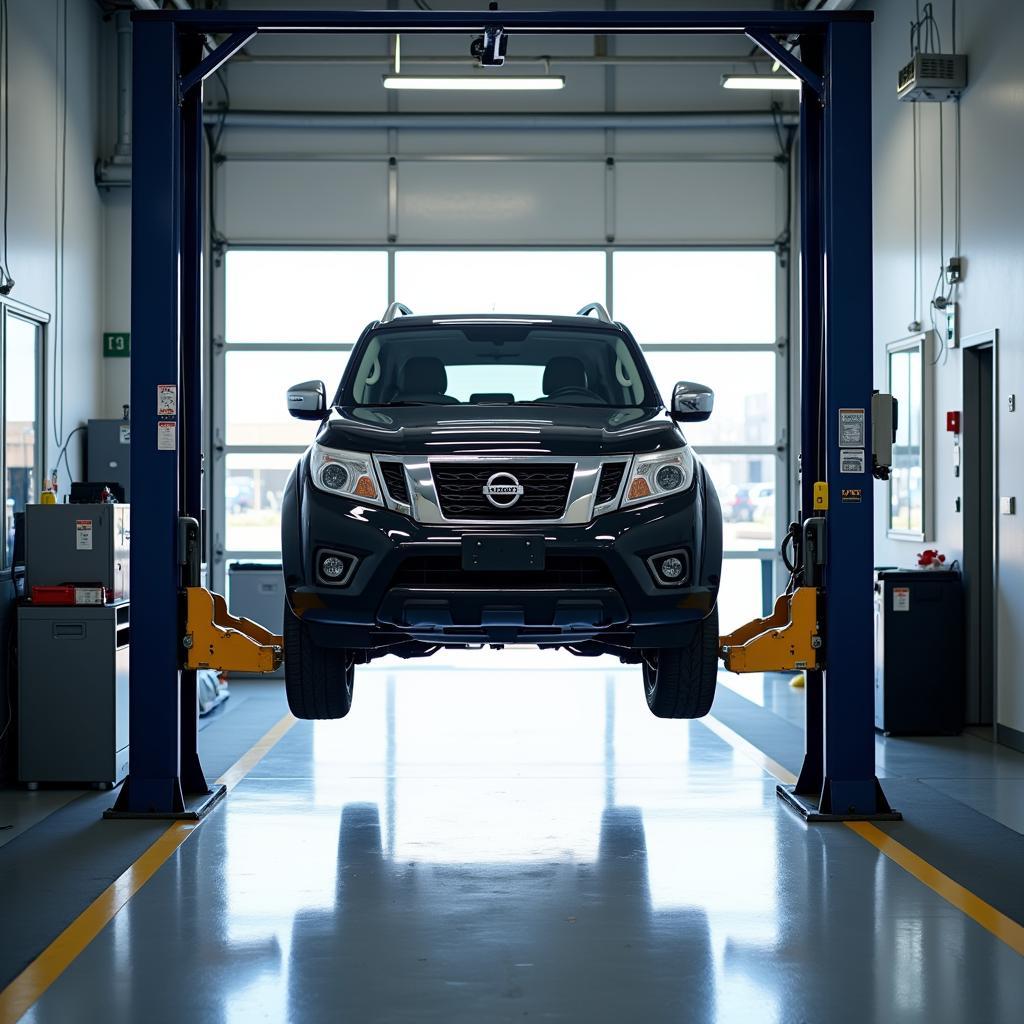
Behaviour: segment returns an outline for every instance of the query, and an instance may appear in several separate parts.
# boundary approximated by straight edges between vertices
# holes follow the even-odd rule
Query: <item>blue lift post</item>
[[[839,409],[862,409],[869,445],[871,382],[870,13],[854,12],[545,11],[541,12],[365,11],[182,11],[134,12],[132,265],[133,549],[131,572],[133,652],[130,681],[130,772],[111,816],[198,817],[221,793],[208,787],[197,755],[194,674],[181,672],[179,595],[185,581],[179,536],[182,520],[201,520],[201,357],[200,326],[202,81],[258,32],[477,33],[489,26],[520,34],[746,34],[801,78],[802,330],[801,363],[803,515],[812,508],[811,487],[817,478],[828,481],[825,670],[808,677],[807,756],[796,792],[779,791],[810,820],[892,816],[874,773],[872,637],[872,476],[839,474]],[[204,59],[200,40],[210,33],[228,38]],[[774,37],[801,39],[801,62]]]

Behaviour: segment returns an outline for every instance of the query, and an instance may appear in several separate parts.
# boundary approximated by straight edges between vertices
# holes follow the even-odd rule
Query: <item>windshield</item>
[[[617,407],[655,407],[662,404],[634,346],[616,331],[557,327],[550,324],[528,325],[484,323],[380,331],[370,336],[346,374],[339,403],[350,406],[482,404],[544,404]]]

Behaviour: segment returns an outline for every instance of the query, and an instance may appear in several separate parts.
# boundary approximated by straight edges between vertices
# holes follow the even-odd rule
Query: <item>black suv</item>
[[[722,515],[715,488],[677,424],[709,417],[714,394],[698,384],[678,383],[666,411],[635,339],[595,303],[574,317],[481,315],[415,316],[397,303],[362,333],[331,403],[322,382],[305,382],[288,390],[288,410],[298,418],[322,421],[318,434],[291,474],[282,502],[283,567],[287,593],[284,628],[286,687],[291,711],[300,718],[340,718],[350,710],[355,666],[381,656],[426,657],[443,648],[527,644],[590,656],[609,654],[642,666],[648,706],[659,717],[692,718],[707,714],[715,693],[718,638],[717,598],[722,560]]]

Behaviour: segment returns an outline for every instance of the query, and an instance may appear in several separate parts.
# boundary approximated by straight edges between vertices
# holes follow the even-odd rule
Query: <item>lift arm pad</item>
[[[818,653],[822,645],[818,622],[818,590],[813,587],[801,587],[789,594],[781,595],[776,602],[772,615],[766,618],[755,620],[720,638],[720,655],[727,670],[738,673],[776,671],[811,670],[818,668]]]
[[[185,592],[185,625],[182,644],[184,650],[183,669],[211,669],[252,673],[273,672],[279,667],[283,659],[283,638],[249,619],[232,616],[228,611],[224,597],[201,587],[186,587]]]

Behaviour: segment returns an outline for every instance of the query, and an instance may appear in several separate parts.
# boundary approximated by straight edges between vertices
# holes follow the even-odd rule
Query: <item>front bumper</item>
[[[716,602],[721,564],[721,520],[717,497],[702,468],[689,492],[603,515],[584,525],[517,526],[500,524],[444,526],[418,524],[402,514],[319,492],[309,484],[305,458],[288,484],[282,508],[284,571],[290,607],[307,623],[315,643],[380,653],[401,644],[460,645],[521,642],[546,646],[596,642],[612,648],[670,646],[677,641],[680,626],[706,617]],[[490,533],[545,536],[546,571],[502,573],[461,571],[462,537]],[[671,587],[657,584],[646,559],[669,550],[686,550],[690,566],[685,584]],[[326,549],[344,552],[359,560],[344,586],[326,586],[315,575],[317,553]]]

